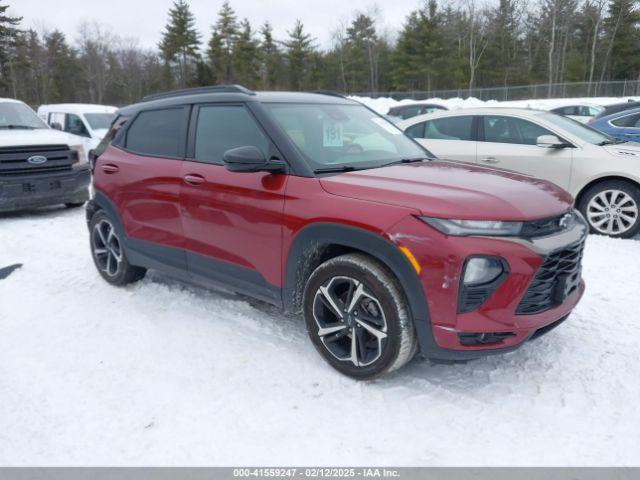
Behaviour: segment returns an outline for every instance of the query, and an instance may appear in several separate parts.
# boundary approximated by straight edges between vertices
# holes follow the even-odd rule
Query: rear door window
[[[436,119],[425,122],[424,138],[428,139],[449,140],[462,140],[469,141],[473,140],[472,128],[473,120],[473,116],[458,116],[454,117]]]
[[[126,149],[138,154],[152,156],[172,158],[179,158],[183,156],[186,140],[186,129],[188,121],[186,107],[173,108],[145,111],[139,113],[127,131]]]
[[[618,127],[625,128],[637,128],[640,124],[640,114],[632,114],[634,115],[629,115],[621,117],[615,120],[611,121],[612,124]]]

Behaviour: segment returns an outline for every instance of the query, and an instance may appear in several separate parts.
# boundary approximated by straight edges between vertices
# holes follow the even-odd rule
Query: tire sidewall
[[[401,345],[402,325],[406,318],[406,308],[401,304],[397,294],[393,289],[391,277],[387,274],[382,278],[378,278],[373,271],[356,262],[338,258],[330,261],[317,268],[310,277],[305,288],[303,299],[303,313],[308,334],[315,348],[330,365],[341,373],[353,378],[361,380],[370,380],[381,376],[390,371],[394,365],[399,354]],[[365,367],[356,367],[349,361],[341,361],[334,357],[326,348],[317,334],[318,327],[313,314],[313,306],[317,290],[332,278],[338,276],[351,277],[363,283],[365,287],[375,296],[383,310],[387,326],[387,339],[381,355],[374,363]]]
[[[103,211],[98,211],[93,216],[90,222],[89,231],[90,229],[90,243],[91,255],[95,266],[99,273],[108,283],[119,286],[131,282],[131,270],[133,268],[129,263],[126,254],[122,234],[118,229],[115,222]],[[120,265],[120,269],[116,276],[109,276],[101,269],[96,257],[94,250],[94,242],[93,238],[95,225],[104,220],[109,222],[114,230],[119,242],[122,253],[122,261]]]
[[[630,238],[640,233],[640,215],[638,218],[635,225],[629,230],[621,234],[607,234],[599,231],[594,228],[589,221],[588,216],[588,205],[593,198],[603,191],[610,190],[619,190],[624,192],[630,196],[635,200],[637,206],[640,208],[640,188],[624,181],[610,180],[595,185],[587,190],[580,202],[579,209],[587,221],[591,233],[599,235],[608,236],[612,238]]]

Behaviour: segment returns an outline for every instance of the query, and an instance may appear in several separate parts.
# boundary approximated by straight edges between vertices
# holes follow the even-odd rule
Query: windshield
[[[310,104],[266,104],[278,123],[306,158],[314,170],[348,168],[352,169],[373,168],[396,162],[435,157],[403,134],[395,125],[360,105]]]
[[[0,129],[36,129],[47,128],[46,124],[39,118],[33,110],[26,105],[21,103],[8,102],[0,103]]]
[[[85,113],[84,115],[92,130],[105,129],[109,129],[113,120],[115,117],[115,113]]]
[[[570,118],[549,113],[542,113],[539,115],[552,124],[564,130],[585,142],[597,145],[601,145],[620,142],[616,140],[616,139],[593,128]]]

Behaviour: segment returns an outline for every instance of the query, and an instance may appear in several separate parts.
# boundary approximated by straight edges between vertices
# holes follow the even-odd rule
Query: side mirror
[[[264,154],[257,148],[253,146],[245,146],[228,150],[223,155],[223,160],[228,171],[236,172],[259,172],[261,171],[273,173],[283,173],[286,169],[286,165],[283,161],[277,160],[267,160]]]
[[[62,129],[63,129],[61,124],[57,122],[53,122],[50,126],[51,126],[51,128],[62,131]]]
[[[547,148],[558,149],[567,147],[567,144],[554,135],[543,135],[538,137],[536,143],[538,147],[543,148]]]

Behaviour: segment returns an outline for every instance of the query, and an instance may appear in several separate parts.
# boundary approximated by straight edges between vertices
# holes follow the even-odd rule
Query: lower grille
[[[515,314],[524,315],[537,314],[558,306],[579,287],[581,276],[581,264],[584,248],[584,241],[547,256],[528,288],[517,309]]]
[[[43,146],[32,146],[10,147],[0,148],[0,177],[30,175],[44,174],[62,172],[71,170],[73,164],[78,161],[76,154],[65,145],[45,145]],[[46,161],[36,164],[28,162],[28,159],[35,156],[45,157]]]

